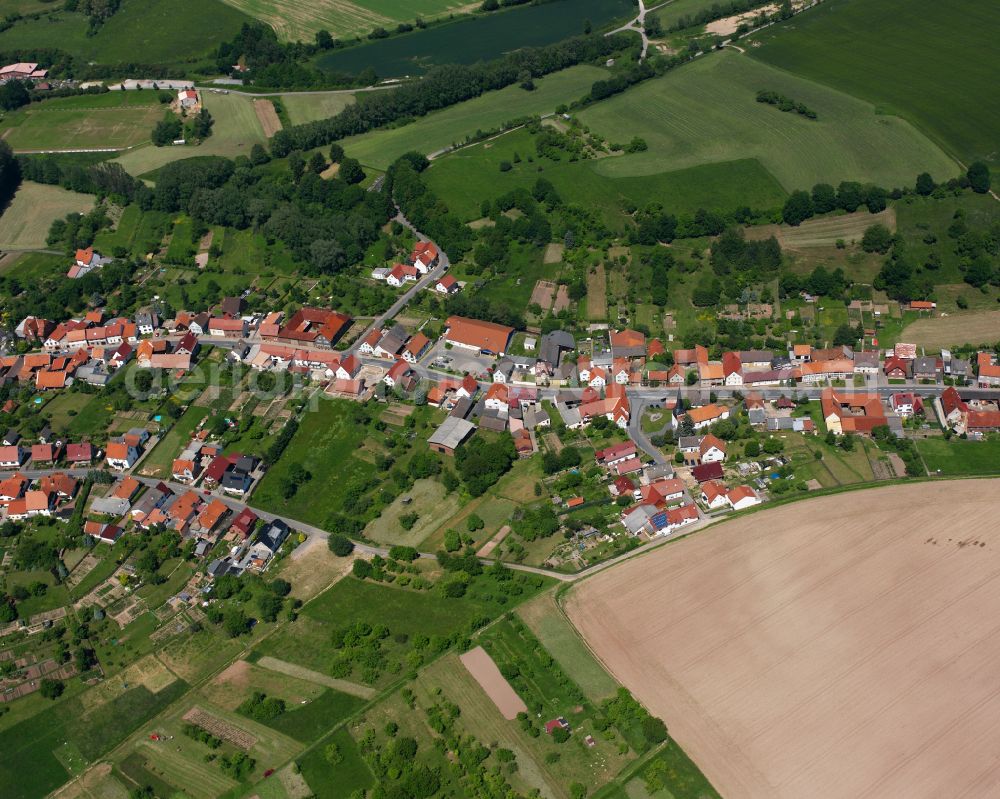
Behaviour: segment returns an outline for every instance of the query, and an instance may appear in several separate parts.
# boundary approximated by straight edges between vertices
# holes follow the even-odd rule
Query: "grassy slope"
[[[417,16],[429,20],[468,5],[461,0],[360,0],[350,3],[333,0],[315,0],[305,3],[295,0],[224,0],[230,5],[271,25],[282,39],[310,41],[317,30],[325,29],[338,38],[366,34],[378,25],[390,28],[402,21],[413,21]]]
[[[64,218],[68,213],[89,211],[94,206],[94,196],[76,193],[59,187],[25,182],[18,190],[13,200],[0,217],[0,249],[41,249],[46,247],[46,239],[51,222],[57,218]],[[13,268],[9,274],[16,274]]]
[[[466,148],[435,161],[426,174],[429,185],[466,221],[479,218],[481,201],[494,198],[516,187],[531,187],[540,176],[550,180],[564,200],[599,210],[609,225],[618,226],[622,208],[628,201],[640,206],[656,201],[672,212],[692,212],[702,207],[727,211],[746,205],[755,208],[779,207],[786,195],[779,183],[754,159],[708,164],[676,171],[622,178],[608,177],[598,172],[608,159],[557,163],[547,159],[526,160],[534,151],[534,142],[526,132],[517,131],[489,143]],[[499,172],[500,161],[513,161],[516,152],[523,160],[507,172]]]
[[[368,166],[384,169],[398,156],[410,150],[431,153],[462,141],[478,130],[490,130],[509,120],[528,115],[550,113],[560,104],[578,99],[588,92],[592,83],[608,74],[604,69],[580,65],[555,73],[537,81],[535,91],[527,92],[518,86],[512,86],[428,115],[406,126],[348,138],[342,142],[346,152]]]
[[[248,155],[254,143],[267,143],[250,98],[231,94],[227,95],[204,93],[204,104],[215,120],[212,136],[199,146],[161,147],[148,146],[129,151],[116,160],[133,175],[141,175],[159,168],[170,162],[195,156],[218,155],[233,157],[240,155]]]
[[[332,116],[338,113],[355,100],[354,94],[339,92],[331,92],[324,94],[290,94],[281,96],[281,100],[284,104],[292,124],[296,125]]]
[[[997,134],[1000,123],[1000,88],[993,59],[976,55],[995,51],[997,32],[1000,28],[1000,4],[966,0],[941,3],[934,0],[830,0],[796,18],[792,25],[775,27],[757,36],[763,45],[750,51],[754,57],[838,88],[877,104],[882,110],[908,118],[965,162],[980,158],[1000,163]]]
[[[603,161],[594,168],[601,174],[616,177],[633,176],[740,158],[755,157],[788,189],[807,188],[820,181],[863,180],[890,186],[911,183],[915,175],[924,169],[942,178],[957,174],[960,167],[901,118],[877,116],[870,105],[810,81],[798,78],[733,51],[718,52],[658,79],[654,79],[583,111],[579,119],[606,138],[620,140],[628,134],[644,137],[650,146],[647,152]],[[772,89],[804,103],[819,114],[816,122],[755,101],[759,89]]]
[[[87,60],[103,63],[139,62],[148,64],[173,63],[209,55],[219,43],[232,38],[249,17],[217,0],[124,0],[121,9],[93,36],[87,37],[88,23],[85,15],[60,12],[37,19],[21,22],[0,34],[0,51],[39,48],[59,48]]]

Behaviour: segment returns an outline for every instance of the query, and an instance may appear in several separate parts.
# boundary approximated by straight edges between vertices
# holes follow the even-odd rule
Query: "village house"
[[[455,416],[448,416],[428,439],[429,448],[433,451],[448,455],[454,455],[456,449],[476,431],[476,425],[465,419]]]
[[[890,395],[890,406],[894,412],[902,418],[909,418],[915,415],[921,415],[925,412],[922,400],[918,395],[910,392],[897,392]]]
[[[831,388],[825,388],[821,396],[821,405],[827,429],[839,435],[851,433],[870,435],[874,427],[886,425],[893,427],[892,418],[898,423],[898,417],[887,417],[881,401],[877,395],[863,393],[841,392]]]
[[[439,256],[439,251],[435,244],[429,241],[421,241],[416,243],[410,254],[409,262],[417,268],[421,274],[425,274],[438,262]]]
[[[996,363],[992,353],[984,352],[979,352],[977,358],[977,385],[982,388],[996,387],[1000,386],[1000,364]]]
[[[637,453],[637,449],[635,443],[631,441],[620,443],[595,451],[595,460],[597,464],[606,468],[610,468],[620,463],[635,457]]]
[[[106,454],[106,462],[110,468],[118,470],[123,470],[130,469],[138,461],[139,455],[139,451],[137,447],[126,443],[123,441],[112,441],[108,443]]]
[[[708,434],[703,437],[699,443],[699,454],[701,463],[723,462],[726,457],[726,443],[712,434]]]
[[[743,386],[743,366],[739,354],[735,352],[725,352],[722,357],[722,365],[724,385],[735,387]]]
[[[725,507],[729,507],[726,487],[720,482],[714,480],[710,480],[700,485],[701,493],[700,497],[703,503],[707,506],[709,510],[714,510]]]
[[[703,429],[718,421],[729,418],[730,414],[730,409],[713,403],[688,410],[686,415],[690,418],[695,430]]]
[[[438,280],[435,285],[435,291],[442,294],[449,295],[455,294],[460,290],[461,286],[454,276],[450,275],[446,275]]]
[[[243,338],[247,336],[248,332],[248,325],[247,321],[239,318],[219,317],[212,317],[208,323],[208,333],[212,336],[219,336],[227,338]]]
[[[412,370],[409,363],[399,358],[392,366],[383,378],[383,382],[391,389],[398,386],[405,388],[404,383],[407,377],[412,376]]]
[[[417,363],[431,345],[431,340],[421,332],[417,332],[409,339],[404,348],[402,355],[403,359],[410,363]]]
[[[727,492],[726,497],[728,503],[734,511],[739,511],[760,504],[761,500],[751,487],[746,485],[739,485]]]
[[[394,287],[400,287],[406,282],[415,282],[418,278],[419,272],[415,266],[403,264],[395,264],[386,275],[385,279],[387,284]]]
[[[18,445],[0,446],[0,467],[7,468],[19,468],[26,459],[26,453],[24,449]]]
[[[258,330],[262,338],[299,346],[313,346],[330,349],[342,336],[351,325],[351,317],[331,310],[308,307],[304,307],[299,310],[279,328],[275,329],[262,324]]]
[[[646,356],[646,338],[643,333],[630,329],[619,331],[612,331],[609,336],[613,358],[641,358]]]

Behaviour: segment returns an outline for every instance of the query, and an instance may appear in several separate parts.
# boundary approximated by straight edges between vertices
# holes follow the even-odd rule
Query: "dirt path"
[[[344,680],[331,677],[309,669],[268,656],[264,656],[256,663],[260,667],[328,687],[338,691],[365,699],[371,699],[377,694],[376,690],[370,687]]]

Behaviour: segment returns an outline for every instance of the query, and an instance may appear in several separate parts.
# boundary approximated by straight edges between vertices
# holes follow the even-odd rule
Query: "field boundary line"
[[[358,683],[331,677],[310,669],[269,656],[262,656],[255,664],[270,671],[297,678],[349,694],[360,698],[369,700],[375,697],[377,693],[376,689]]]

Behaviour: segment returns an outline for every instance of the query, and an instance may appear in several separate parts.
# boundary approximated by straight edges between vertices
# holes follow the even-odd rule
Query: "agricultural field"
[[[13,199],[0,216],[0,250],[28,250],[45,248],[47,235],[53,219],[62,218],[71,213],[86,213],[93,208],[95,200],[93,195],[76,193],[57,186],[41,184],[25,181],[18,189]],[[20,267],[16,265],[3,271],[5,275],[13,276]],[[63,259],[68,270],[69,263]]]
[[[138,59],[147,64],[179,64],[210,55],[221,41],[231,39],[251,18],[218,0],[123,0],[120,9],[92,35],[88,35],[89,23],[86,15],[57,10],[40,18],[18,22],[0,34],[0,50],[5,51],[57,48],[85,60],[103,64],[135,63]]]
[[[997,697],[989,682],[974,679],[998,654],[991,612],[1000,608],[1000,591],[989,553],[997,544],[997,499],[993,484],[980,480],[894,486],[853,493],[849,502],[835,495],[764,511],[720,525],[602,573],[574,587],[567,599],[568,615],[606,665],[653,712],[669,720],[671,734],[725,797],[856,797],[875,784],[887,795],[975,793],[997,767],[983,770],[985,738],[995,718]],[[928,507],[960,508],[962,530],[927,523]],[[648,607],[658,607],[658,624],[651,630],[645,617]],[[890,563],[896,577],[888,584],[883,578]]]
[[[958,175],[960,166],[903,119],[878,114],[872,105],[728,50],[701,59],[581,111],[579,120],[609,141],[625,139],[623,132],[645,139],[649,149],[645,152],[599,161],[594,170],[607,177],[629,177],[742,158],[757,158],[787,191],[812,187],[815,183],[857,180],[886,186],[911,185],[918,172],[927,171],[941,180]],[[810,120],[755,101],[756,92],[763,88],[794,98],[818,112],[818,120]]]
[[[863,3],[833,0],[797,16],[791,23],[773,27],[751,37],[749,52],[756,59],[847,92],[876,105],[880,113],[897,115],[909,120],[951,154],[966,163],[978,159],[1000,164],[995,132],[1000,126],[1000,88],[988,60],[969,58],[972,53],[990,51],[1000,24],[1000,5],[963,0],[943,4],[930,0],[885,0]],[[929,162],[925,167],[937,180],[949,176],[946,172],[939,175]],[[891,38],[884,35],[888,28],[893,31]]]
[[[348,92],[339,91],[326,93],[308,94],[289,94],[280,96],[292,125],[297,125],[334,116],[355,101],[355,94]]]
[[[899,335],[899,340],[914,343],[932,352],[965,344],[977,346],[982,344],[992,347],[996,342],[997,334],[1000,329],[1000,310],[982,310],[954,313],[952,315],[918,319],[907,325]]]
[[[482,200],[491,200],[515,188],[531,188],[540,176],[550,181],[562,197],[595,210],[611,229],[620,229],[624,223],[623,208],[659,202],[672,212],[692,214],[700,208],[728,211],[745,206],[764,209],[780,207],[787,195],[775,178],[755,159],[710,163],[684,169],[627,177],[610,177],[599,172],[609,159],[571,161],[565,156],[559,161],[535,157],[535,140],[527,131],[517,130],[488,142],[462,148],[435,160],[425,174],[427,182],[460,218],[470,221],[480,217]],[[501,172],[499,166],[503,160],[513,165],[509,171]]]
[[[469,11],[478,6],[461,0],[372,0],[320,0],[306,4],[289,0],[224,0],[231,6],[270,25],[283,41],[311,41],[318,30],[326,30],[339,40],[368,34],[375,27],[393,28],[400,22],[412,22],[418,17],[428,21],[452,13]]]
[[[475,15],[401,36],[367,42],[358,46],[325,52],[313,62],[319,69],[336,73],[357,74],[372,67],[380,78],[388,78],[419,75],[433,65],[460,63],[468,64],[495,59],[522,47],[538,47],[554,43],[583,32],[584,20],[590,20],[594,29],[600,29],[616,20],[623,20],[635,14],[635,5],[628,0],[562,0],[556,2],[511,9],[502,13]],[[406,3],[408,9],[415,7]]]
[[[116,159],[130,173],[137,176],[152,172],[173,161],[196,156],[218,155],[233,158],[239,155],[249,155],[253,143],[266,144],[266,139],[251,98],[230,94],[217,94],[205,91],[203,95],[203,103],[215,120],[211,136],[199,145],[157,147],[150,145],[134,149]]]
[[[504,88],[427,115],[401,127],[377,131],[345,139],[341,142],[347,154],[358,159],[364,165],[383,170],[403,153],[414,150],[427,154],[431,154],[460,143],[468,136],[482,130],[490,130],[518,117],[551,113],[558,105],[576,100],[585,95],[595,81],[607,76],[607,70],[586,65],[579,65],[538,79],[535,91],[528,92],[516,85]]]
[[[96,148],[111,148],[126,149],[149,140],[151,129],[163,117],[167,107],[159,102],[155,91],[138,92],[109,92],[105,94],[53,99],[29,105],[14,112],[7,113],[0,122],[0,134],[16,152],[46,150]]]

